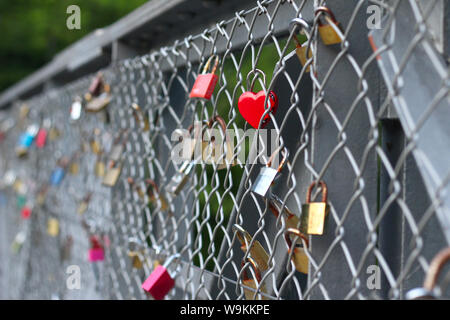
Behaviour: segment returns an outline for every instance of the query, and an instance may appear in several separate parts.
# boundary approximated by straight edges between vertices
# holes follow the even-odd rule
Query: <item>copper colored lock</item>
[[[324,44],[327,45],[332,45],[337,44],[342,42],[342,38],[336,31],[332,25],[339,29],[339,24],[331,10],[324,6],[322,6],[315,9],[315,15],[317,16],[322,13],[325,14],[325,18],[329,24],[323,24],[319,17],[318,24],[318,30]]]
[[[259,267],[255,261],[255,260],[250,257],[247,257],[247,260],[250,264],[255,274],[255,278],[251,278],[248,275],[248,271],[244,270],[242,282],[244,286],[251,288],[252,289],[243,288],[244,294],[246,300],[255,300],[255,293],[256,295],[256,300],[267,300],[266,297],[256,293],[258,286],[261,293],[266,293],[266,289],[264,284],[260,284],[262,279],[261,274]],[[244,268],[246,262],[242,261],[241,267]]]
[[[434,257],[429,266],[422,288],[416,288],[409,291],[406,295],[406,299],[411,300],[426,300],[437,299],[441,298],[442,292],[436,288],[438,279],[440,275],[444,269],[445,264],[450,263],[450,247],[449,247],[442,250]]]
[[[302,272],[300,273],[308,274],[309,264],[308,258],[305,252],[305,248],[307,248],[309,243],[308,238],[297,229],[292,228],[288,228],[285,232],[285,240],[288,247],[289,254],[291,253],[292,247],[292,243],[290,235],[300,237],[303,243],[303,247],[294,247],[294,250],[292,258],[297,271]]]
[[[316,184],[315,182],[311,183],[308,189],[306,199],[306,203],[302,207],[302,211],[300,227],[300,232],[311,235],[322,235],[324,231],[325,225],[325,219],[327,216],[329,209],[327,202],[327,187],[324,181],[320,181],[319,184],[322,190],[322,202],[311,202],[311,196],[312,190]]]
[[[210,99],[217,83],[219,77],[215,74],[219,61],[219,57],[216,55],[212,55],[207,61],[204,67],[202,74],[198,75],[190,93],[189,98],[200,98],[208,100]],[[210,73],[207,73],[209,69],[214,58],[215,58],[214,64]]]

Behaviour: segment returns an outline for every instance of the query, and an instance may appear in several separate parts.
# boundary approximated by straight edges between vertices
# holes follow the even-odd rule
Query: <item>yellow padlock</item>
[[[327,202],[327,197],[328,191],[325,182],[321,181],[319,183],[321,187],[322,191],[322,202],[311,202],[311,197],[312,189],[316,184],[314,181],[309,187],[307,193],[306,199],[306,203],[302,207],[302,212],[300,224],[300,232],[310,235],[322,235],[324,231],[325,225],[325,219],[327,216],[329,209]]]
[[[238,224],[234,224],[233,230],[236,234],[238,239],[241,244],[241,249],[245,254],[248,250],[250,251],[250,255],[256,262],[261,270],[264,271],[268,269],[269,259],[269,255],[258,240],[255,240],[252,245],[249,250],[248,248],[252,240],[252,238],[249,233],[245,230]]]
[[[319,17],[318,24],[318,29],[322,40],[325,45],[332,45],[337,44],[342,42],[342,38],[336,31],[334,27],[340,30],[339,28],[339,24],[331,10],[324,6],[322,6],[315,9],[315,15],[317,16],[322,13],[325,15],[325,19],[327,22],[327,24],[323,24]]]
[[[297,271],[302,272],[300,273],[308,274],[309,265],[309,261],[304,249],[308,247],[308,238],[297,229],[293,228],[288,228],[285,233],[285,239],[288,249],[290,255],[292,248],[292,243],[290,235],[300,237],[303,243],[303,247],[295,247],[292,258]]]
[[[55,237],[59,234],[59,221],[55,218],[49,218],[48,222],[48,226],[47,231],[50,236]]]
[[[264,283],[260,285],[262,277],[261,276],[261,272],[255,260],[250,257],[247,257],[247,261],[251,263],[250,264],[255,274],[255,278],[249,277],[247,271],[244,271],[243,276],[242,282],[244,286],[251,288],[252,289],[244,288],[244,295],[246,300],[267,300],[267,297],[260,294],[256,294],[256,291],[259,285],[259,291],[263,293],[267,293],[266,288]],[[244,268],[246,262],[242,261],[241,267]]]

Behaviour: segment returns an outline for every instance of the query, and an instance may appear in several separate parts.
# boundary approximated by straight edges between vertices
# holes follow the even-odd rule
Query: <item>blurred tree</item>
[[[16,0],[12,1],[0,0],[0,29],[2,33],[2,40],[0,44],[0,92],[12,85],[51,60],[54,55],[72,43],[96,29],[109,25],[146,2],[146,0]],[[68,5],[78,5],[81,10],[81,30],[69,30],[66,26],[66,19],[70,16],[66,12]]]

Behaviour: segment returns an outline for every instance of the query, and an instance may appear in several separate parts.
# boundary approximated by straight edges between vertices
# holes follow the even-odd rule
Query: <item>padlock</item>
[[[300,231],[305,234],[312,235],[322,235],[324,231],[325,223],[325,219],[328,215],[329,207],[327,203],[327,187],[324,181],[319,181],[322,191],[322,202],[311,202],[311,195],[313,187],[316,185],[316,182],[311,183],[308,189],[306,199],[306,203],[302,207],[302,212],[300,226]]]
[[[273,152],[268,161],[265,167],[262,167],[260,172],[252,186],[251,191],[263,197],[266,197],[270,188],[272,185],[277,175],[281,171],[289,156],[289,150],[285,147],[282,151],[282,160],[279,165],[277,169],[271,167],[273,161],[275,156],[279,153],[280,148],[279,148]]]
[[[204,163],[209,164],[214,164],[218,170],[226,169],[229,166],[233,166],[237,164],[237,160],[235,158],[233,161],[233,149],[232,145],[231,140],[227,133],[225,120],[219,116],[215,116],[208,121],[207,124],[208,129],[205,132],[210,134],[205,138],[209,141],[204,141],[205,137],[203,137],[202,142],[202,158]],[[215,122],[219,123],[222,133],[224,137],[225,143],[221,143],[223,139],[217,139],[217,135],[211,135],[212,128]]]
[[[26,204],[26,195],[24,194],[19,194],[17,195],[16,204],[19,210],[22,210],[23,208]]]
[[[51,122],[50,119],[45,119],[42,126],[39,130],[36,135],[35,141],[36,147],[41,149],[45,146],[49,130],[51,126]]]
[[[77,213],[81,215],[85,213],[87,211],[92,194],[91,192],[88,192],[84,197],[81,202],[79,206],[78,205]]]
[[[449,247],[442,250],[434,257],[429,266],[426,275],[422,288],[417,288],[409,290],[406,295],[406,299],[411,300],[423,300],[442,299],[443,292],[438,288],[437,283],[440,275],[444,269],[445,264],[450,263],[450,247]]]
[[[54,141],[61,137],[61,132],[57,127],[53,126],[54,127],[51,127],[48,133],[48,140],[50,141]]]
[[[16,148],[16,154],[18,157],[22,157],[26,155],[36,136],[39,130],[39,128],[37,125],[33,124],[28,127],[25,133],[24,133],[20,136],[18,145]]]
[[[141,269],[143,266],[144,249],[143,251],[144,246],[142,242],[136,238],[130,238],[128,241],[128,253],[127,253],[130,258],[131,259],[133,268],[137,269]]]
[[[105,173],[105,164],[103,160],[102,159],[102,154],[101,152],[97,155],[96,164],[95,162],[94,172],[97,177],[104,177]]]
[[[103,247],[100,243],[99,237],[95,236],[90,237],[91,247],[89,250],[88,255],[88,261],[90,262],[94,262],[103,261],[104,259],[104,251]]]
[[[247,257],[247,260],[250,264],[255,274],[255,279],[248,277],[248,271],[244,270],[242,282],[243,285],[248,287],[252,289],[244,288],[244,295],[246,300],[255,300],[255,296],[258,286],[261,293],[266,293],[265,283],[260,285],[262,277],[261,276],[261,272],[257,263],[251,257]],[[256,300],[267,300],[267,297],[260,295],[262,294],[256,294]],[[244,267],[246,263],[242,260],[241,268],[245,268]]]
[[[265,87],[265,76],[264,72],[258,69],[254,69],[247,74],[247,91],[240,95],[238,102],[238,109],[243,118],[255,129],[264,128],[270,121],[270,114],[274,115],[278,107],[278,98],[274,91],[269,91],[267,95],[264,90],[262,90],[255,94],[253,91],[254,85],[259,75],[261,75],[263,79],[263,84]],[[249,84],[250,76],[254,74],[255,75],[250,86]],[[265,114],[264,118],[261,117]],[[265,103],[267,98],[267,104]],[[266,113],[267,109],[269,113]],[[259,125],[261,121],[261,127]]]
[[[216,55],[212,55],[207,61],[203,69],[202,74],[198,75],[190,93],[189,98],[200,98],[210,100],[211,97],[217,83],[219,77],[215,74],[219,61],[219,57]],[[210,73],[207,73],[209,69],[214,58],[215,58],[214,64]]]
[[[49,218],[47,228],[47,233],[52,237],[56,237],[59,233],[59,221],[55,218]]]
[[[168,294],[170,290],[174,287],[175,283],[174,277],[170,275],[167,268],[175,259],[179,259],[180,255],[176,254],[168,258],[164,264],[165,265],[158,265],[150,275],[144,282],[141,287],[144,291],[148,293],[156,300],[162,300]]]
[[[319,17],[318,24],[318,29],[322,40],[325,45],[332,45],[337,44],[342,42],[342,39],[335,29],[336,28],[340,30],[339,24],[331,10],[324,6],[322,6],[315,9],[315,15],[317,16],[322,13],[325,14],[325,18],[328,24],[323,24]]]
[[[70,117],[72,121],[76,121],[81,117],[82,107],[82,99],[78,96],[77,96],[72,104],[70,108]]]
[[[88,90],[89,94],[94,97],[99,95],[103,90],[104,88],[103,89],[104,84],[103,75],[101,72],[98,72],[97,74],[92,80]]]
[[[123,152],[125,148],[125,145],[127,141],[128,137],[128,130],[121,130],[118,136],[114,139],[113,144],[109,153],[109,159],[115,162],[121,160]]]
[[[150,179],[146,179],[145,181],[147,194],[151,203],[155,203],[160,206],[160,210],[164,211],[168,209],[168,202],[163,194],[161,193],[160,192],[158,187],[154,180]]]
[[[111,99],[111,95],[107,92],[103,92],[103,93],[89,101],[86,105],[85,110],[89,112],[97,112],[101,111],[110,103]]]
[[[91,151],[95,154],[97,155],[101,153],[102,151],[102,149],[100,143],[96,138],[92,138],[90,141]]]
[[[71,256],[71,253],[73,244],[73,240],[72,236],[69,235],[65,238],[63,246],[61,247],[60,254],[60,260],[62,261],[66,261],[70,260]]]
[[[22,219],[26,220],[30,218],[32,211],[32,210],[31,206],[26,205],[22,207],[21,211],[21,215]]]
[[[271,194],[270,196],[268,205],[273,214],[278,218],[278,217],[282,207],[283,209],[283,216],[285,223],[285,228],[293,228],[295,229],[299,227],[299,218],[291,211],[289,209],[286,205],[283,205],[283,201],[277,196],[275,194]]]
[[[121,171],[121,163],[112,161],[111,160],[107,171],[102,181],[103,185],[111,187],[115,186],[116,183],[120,175]]]
[[[69,160],[67,157],[63,157],[58,160],[57,166],[53,171],[50,178],[50,184],[53,186],[58,186],[64,178],[65,174],[66,167],[68,166]]]
[[[17,233],[11,245],[11,249],[14,254],[15,254],[19,253],[25,241],[27,236],[25,231],[21,231]]]
[[[288,247],[289,254],[291,253],[292,247],[292,241],[290,235],[300,237],[303,243],[303,247],[297,247],[299,246],[294,247],[294,251],[292,257],[295,266],[297,271],[308,275],[309,263],[308,257],[305,252],[305,248],[308,248],[308,238],[297,229],[293,228],[288,228],[285,232],[284,237],[285,235],[285,240]]]
[[[42,206],[45,202],[47,196],[48,188],[48,184],[46,183],[40,187],[36,197],[36,201],[38,205]]]
[[[310,40],[311,38],[310,27],[308,23],[304,19],[300,18],[296,18],[291,21],[290,25],[294,27],[299,26],[300,28],[300,32],[306,35],[307,40],[302,43],[298,38],[298,34],[293,34],[293,38],[296,44],[296,53],[298,58],[303,67],[307,64],[308,60],[312,58],[313,54],[312,48],[313,44]],[[310,72],[311,67],[309,64],[305,71]],[[309,45],[309,50],[307,49]],[[308,50],[308,55],[306,54]]]
[[[179,194],[188,181],[189,179],[189,175],[191,171],[195,164],[191,161],[184,161],[180,168],[171,179],[167,185],[166,187],[166,191],[171,194],[175,196]]]
[[[69,163],[69,168],[68,170],[71,175],[77,175],[79,172],[79,165],[78,161],[80,154],[79,152],[75,152],[72,156]]]
[[[149,120],[137,103],[133,103],[131,106],[133,115],[135,119],[136,123],[140,129],[144,132],[148,131],[150,127]]]
[[[245,254],[249,250],[249,255],[251,257],[255,260],[259,267],[261,271],[265,271],[270,267],[268,266],[269,260],[269,255],[258,240],[255,240],[252,245],[248,250],[248,247],[252,240],[252,238],[249,233],[245,230],[238,224],[233,224],[233,230],[236,234],[238,239],[241,244],[241,249]]]

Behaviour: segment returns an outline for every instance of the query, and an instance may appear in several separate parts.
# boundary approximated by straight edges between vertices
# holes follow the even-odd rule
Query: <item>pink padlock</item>
[[[104,250],[96,236],[92,236],[90,240],[91,242],[91,248],[88,253],[88,261],[91,262],[103,261],[104,259]]]
[[[172,261],[179,258],[180,254],[175,254],[167,259],[163,266],[158,265],[148,278],[144,282],[141,287],[148,293],[152,295],[155,300],[163,300],[170,290],[174,287],[175,283],[174,279],[168,272],[167,268]]]
[[[200,98],[208,100],[211,99],[212,94],[218,81],[218,77],[215,73],[219,62],[219,57],[216,55],[212,55],[207,61],[204,67],[202,74],[199,74],[191,90],[189,97],[192,98]],[[215,56],[215,62],[210,73],[207,73],[212,61]]]
[[[37,134],[35,139],[35,143],[37,148],[42,148],[45,146],[47,137],[48,136],[48,132],[51,125],[50,121],[49,119],[45,119],[43,125],[44,126],[40,128]]]

